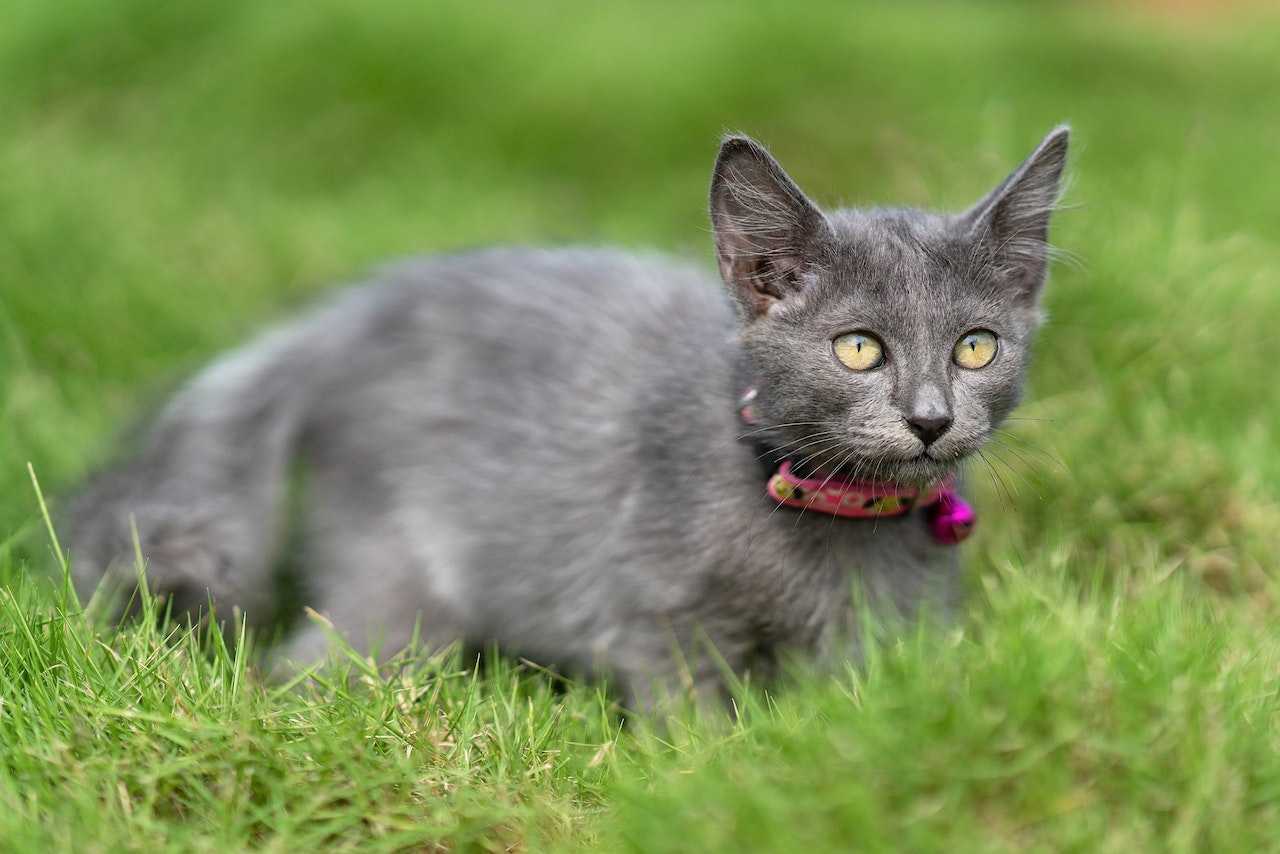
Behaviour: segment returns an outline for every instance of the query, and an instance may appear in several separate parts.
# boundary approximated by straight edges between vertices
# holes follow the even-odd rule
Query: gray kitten
[[[837,661],[856,650],[855,586],[886,613],[912,616],[927,602],[945,608],[957,587],[957,541],[973,522],[950,478],[978,450],[1019,400],[1047,265],[1047,232],[1066,158],[1068,130],[1061,126],[988,196],[959,216],[900,209],[819,211],[759,144],[737,136],[724,140],[714,167],[709,203],[719,265],[729,298],[700,271],[665,259],[603,250],[494,249],[405,262],[208,367],[171,401],[132,460],[90,483],[68,512],[76,583],[87,594],[105,577],[117,592],[136,586],[129,521],[135,518],[148,582],[180,611],[237,606],[252,623],[277,620],[277,572],[286,561],[300,568],[304,599],[358,647],[392,651],[411,640],[416,625],[427,643],[489,644],[571,672],[609,675],[641,706],[681,674],[713,693],[728,671],[768,670],[786,653]],[[282,660],[313,664],[326,654],[327,633],[305,620],[279,651]]]

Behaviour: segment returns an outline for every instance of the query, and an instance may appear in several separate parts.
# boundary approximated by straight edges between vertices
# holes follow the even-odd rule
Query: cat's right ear
[[[1050,219],[1057,206],[1068,151],[1069,128],[1063,124],[1049,133],[1024,163],[965,215],[975,242],[985,248],[1009,291],[1019,301],[1034,304],[1046,277],[1049,255],[1048,232]]]
[[[815,261],[818,242],[830,232],[825,218],[763,147],[748,138],[735,136],[724,139],[715,164],[710,193],[710,211],[720,270],[741,317],[749,322],[763,315],[775,305],[799,296],[805,276]]]

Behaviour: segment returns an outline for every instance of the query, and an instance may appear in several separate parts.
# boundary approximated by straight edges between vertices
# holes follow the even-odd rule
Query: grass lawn
[[[1280,14],[1229,5],[1212,13],[1178,4],[738,2],[628,4],[188,0],[7,0],[0,41],[0,850],[18,851],[601,850],[671,851],[1280,851],[1280,445],[1271,434],[1280,416]],[[480,669],[449,654],[380,681],[356,658],[341,664],[354,676],[287,689],[261,684],[238,646],[146,621],[114,631],[89,624],[48,570],[54,563],[29,462],[54,512],[81,475],[108,460],[138,416],[205,359],[328,288],[396,255],[497,242],[618,243],[711,260],[705,193],[719,134],[740,129],[761,138],[819,201],[961,207],[976,199],[1062,120],[1074,125],[1073,179],[1053,236],[1070,257],[1055,268],[1029,395],[1000,450],[999,480],[974,470],[983,526],[968,548],[967,598],[958,624],[943,636],[915,632],[873,652],[862,668],[744,695],[739,718],[627,726],[595,685],[561,687],[526,664],[498,659]]]

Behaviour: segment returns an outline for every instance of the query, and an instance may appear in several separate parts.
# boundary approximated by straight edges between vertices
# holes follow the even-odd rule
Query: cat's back
[[[373,382],[390,372],[412,371],[416,382],[455,380],[490,388],[525,384],[525,377],[538,376],[552,384],[566,380],[623,382],[653,365],[666,364],[694,339],[727,337],[731,328],[730,310],[716,281],[699,268],[656,254],[631,254],[618,250],[586,248],[551,249],[498,248],[401,261],[384,269],[371,285],[340,301],[319,324],[358,326],[356,334],[346,336],[332,370],[335,382]],[[322,342],[328,337],[317,327],[312,339]],[[360,370],[374,373],[361,379]]]
[[[557,248],[503,247],[407,260],[386,268],[378,278],[385,302],[381,322],[390,330],[405,320],[439,340],[457,339],[527,356],[527,349],[541,350],[544,357],[576,362],[596,352],[640,346],[640,353],[659,348],[678,334],[730,331],[730,313],[719,283],[701,269],[657,253],[632,253],[610,248]]]
[[[332,435],[336,426],[357,422],[361,429],[332,440],[378,443],[381,448],[405,447],[396,431],[429,429],[436,438],[452,434],[459,447],[491,449],[512,444],[551,449],[570,437],[579,444],[616,439],[624,422],[655,379],[711,349],[727,350],[732,326],[731,310],[717,281],[701,268],[659,255],[590,248],[498,248],[401,261],[388,267],[345,306],[340,300],[306,337],[323,343],[325,324],[358,328],[338,344],[338,352],[320,355],[325,369],[317,371],[312,423],[315,432]],[[699,358],[700,364],[717,364],[723,360]]]

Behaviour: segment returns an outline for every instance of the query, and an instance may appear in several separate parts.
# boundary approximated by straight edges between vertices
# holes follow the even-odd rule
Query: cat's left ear
[[[1046,277],[1049,257],[1048,230],[1050,218],[1058,202],[1068,149],[1069,128],[1064,125],[1056,128],[1045,137],[1033,153],[997,187],[962,217],[969,224],[971,239],[983,248],[998,272],[1003,284],[1017,300],[1029,304],[1035,302]]]
[[[723,142],[715,164],[710,193],[710,212],[721,273],[742,319],[747,323],[763,315],[775,305],[797,297],[802,290],[804,276],[817,257],[821,241],[831,233],[825,217],[762,146],[745,137],[727,137]]]

